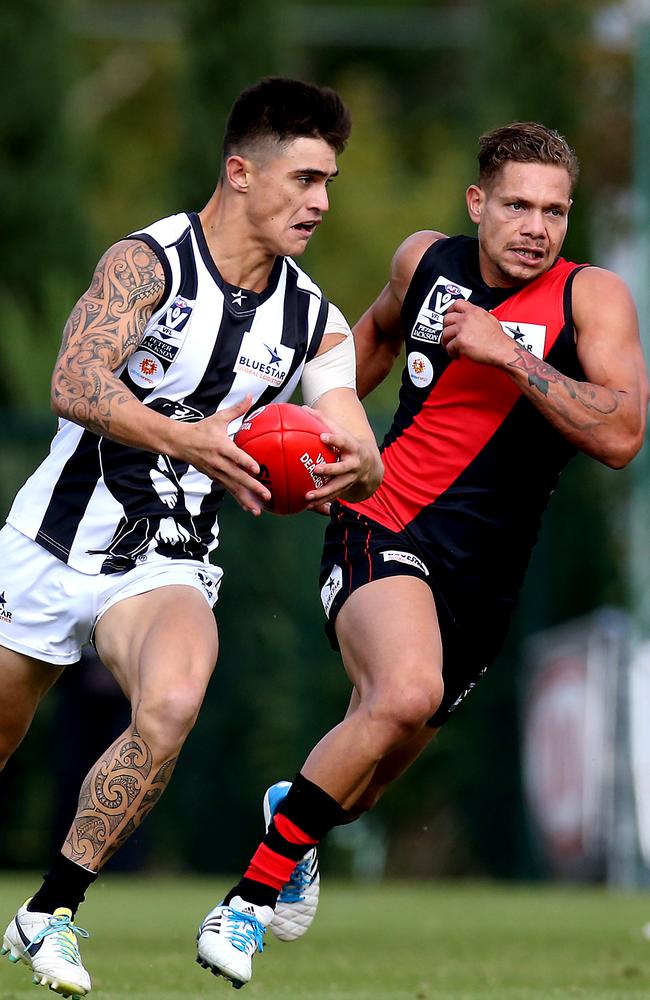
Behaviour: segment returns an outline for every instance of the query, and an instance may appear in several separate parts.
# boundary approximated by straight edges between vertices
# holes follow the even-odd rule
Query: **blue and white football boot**
[[[292,941],[302,936],[310,927],[314,919],[318,905],[320,882],[317,848],[313,846],[295,867],[288,881],[281,890],[270,927],[275,936],[283,941]],[[269,788],[265,794],[263,803],[265,824],[268,830],[272,816],[292,785],[289,781],[278,781]]]
[[[27,911],[28,900],[20,909],[5,931],[1,953],[8,956],[10,961],[16,963],[21,961],[32,969],[34,984],[48,986],[50,990],[64,997],[78,999],[88,994],[91,988],[90,976],[82,964],[77,943],[77,936],[88,937],[88,932],[72,924],[72,912],[66,908],[57,908],[53,914]]]
[[[233,987],[239,989],[248,983],[252,974],[252,959],[256,952],[263,950],[263,937],[273,914],[272,907],[252,905],[236,895],[227,906],[221,903],[208,913],[200,926],[197,936],[197,963],[217,976],[221,976],[230,981]]]

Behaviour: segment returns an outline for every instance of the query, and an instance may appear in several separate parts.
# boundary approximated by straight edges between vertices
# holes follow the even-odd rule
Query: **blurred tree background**
[[[281,0],[152,2],[5,1],[0,8],[5,96],[0,117],[3,245],[0,291],[5,362],[0,374],[3,440],[0,456],[0,507],[6,511],[18,486],[44,455],[55,423],[47,408],[49,376],[68,311],[89,280],[93,264],[109,243],[159,217],[203,206],[216,182],[224,117],[238,90],[267,72],[295,75],[337,88],[353,110],[354,132],[332,192],[331,215],[301,262],[354,322],[385,282],[392,251],[408,233],[425,228],[471,233],[462,193],[474,178],[477,135],[510,119],[539,119],[568,135],[584,165],[565,249],[566,257],[603,263],[630,231],[632,60],[628,45],[613,45],[606,29],[612,5],[590,0],[528,2],[335,2],[318,7]],[[138,836],[148,866],[230,872],[241,865],[261,833],[261,796],[270,781],[295,774],[310,746],[343,714],[349,692],[340,663],[323,636],[317,581],[323,522],[315,516],[253,519],[226,503],[218,559],[227,571],[217,611],[223,652],[205,706],[164,799]],[[365,839],[392,874],[529,876],[538,874],[523,822],[519,784],[517,714],[519,652],[524,635],[607,603],[627,605],[624,566],[629,478],[579,458],[568,471],[548,513],[515,625],[503,654],[430,751],[391,792],[366,824]],[[89,764],[81,726],[61,725],[63,694],[53,691],[0,785],[0,865],[41,866],[51,845],[48,827],[62,804],[50,772],[64,756]],[[366,403],[380,439],[395,407],[397,379],[392,377]],[[327,847],[331,868],[354,868],[354,842],[342,836]],[[91,711],[114,714],[114,702],[97,700]]]

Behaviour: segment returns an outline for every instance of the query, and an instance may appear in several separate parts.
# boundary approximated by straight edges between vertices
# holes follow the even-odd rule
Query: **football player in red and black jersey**
[[[358,394],[368,395],[384,378],[405,346],[405,362],[397,411],[383,445],[384,480],[374,495],[361,503],[333,502],[323,555],[321,593],[331,641],[339,647],[354,691],[346,718],[317,744],[276,810],[269,830],[236,890],[243,899],[260,903],[307,848],[311,850],[332,826],[350,820],[374,804],[384,788],[413,761],[486,670],[502,644],[548,500],[567,461],[579,450],[613,468],[622,468],[637,454],[643,441],[649,390],[633,301],[624,281],[609,271],[560,258],[578,172],[577,158],[563,137],[536,122],[512,123],[481,137],[478,180],[466,192],[468,215],[478,228],[477,237],[450,237],[430,230],[414,233],[396,250],[388,283],[355,327]]]

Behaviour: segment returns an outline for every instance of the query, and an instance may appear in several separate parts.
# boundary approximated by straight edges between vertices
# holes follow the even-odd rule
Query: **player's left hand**
[[[339,457],[336,463],[319,462],[313,469],[316,474],[328,477],[328,482],[323,486],[306,494],[309,509],[325,514],[329,514],[329,506],[332,501],[340,497],[352,501],[364,499],[376,489],[376,449],[370,443],[346,431],[319,410],[306,407],[326,424],[329,430],[321,435],[321,440],[331,448],[336,449]]]
[[[497,319],[488,311],[461,298],[452,304],[444,316],[442,342],[451,358],[456,359],[462,356],[466,356],[479,363],[493,365],[507,364],[512,354],[512,341],[504,331]]]

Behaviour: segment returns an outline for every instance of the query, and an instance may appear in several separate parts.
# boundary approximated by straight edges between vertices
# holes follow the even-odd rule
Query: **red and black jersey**
[[[406,356],[397,412],[381,449],[386,475],[378,491],[365,502],[347,505],[395,532],[404,532],[438,568],[443,580],[448,577],[457,593],[489,587],[492,598],[509,601],[517,595],[538,532],[541,516],[563,468],[576,449],[534,408],[504,371],[466,358],[451,360],[441,342],[444,314],[453,302],[462,297],[492,312],[513,339],[572,379],[585,379],[576,352],[571,303],[572,280],[581,266],[561,259],[547,272],[526,286],[510,289],[491,288],[481,279],[477,239],[460,236],[437,241],[426,251],[411,281],[402,309]]]

